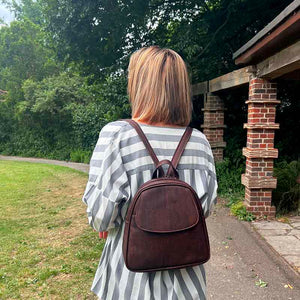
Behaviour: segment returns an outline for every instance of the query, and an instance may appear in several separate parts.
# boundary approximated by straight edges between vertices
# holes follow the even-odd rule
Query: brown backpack
[[[138,123],[131,119],[122,119],[129,122],[133,126],[144,143],[152,158],[155,164],[155,169],[151,179],[140,186],[130,204],[127,213],[125,221],[125,227],[123,239],[123,254],[125,263],[128,269],[135,272],[147,272],[181,268],[202,264],[208,261],[210,257],[210,249],[208,236],[205,219],[202,208],[201,201],[193,188],[187,183],[179,179],[179,176],[176,168],[181,156],[193,130],[191,127],[187,127],[180,141],[171,162],[166,159],[159,161],[141,128]],[[168,163],[169,167],[166,176],[161,166]],[[157,171],[159,171],[159,177],[157,177]]]

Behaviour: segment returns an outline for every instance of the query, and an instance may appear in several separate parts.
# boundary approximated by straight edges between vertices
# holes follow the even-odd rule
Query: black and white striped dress
[[[124,228],[124,220],[128,206],[140,185],[151,179],[154,168],[154,163],[135,129],[126,121],[118,120],[107,124],[102,128],[90,162],[89,179],[82,199],[87,206],[88,221],[95,230],[109,232],[94,279],[91,289],[101,300],[132,300],[205,299],[206,289],[206,279],[204,265],[181,269],[146,273],[137,273],[129,271],[125,266],[122,253],[122,243]],[[214,161],[210,145],[204,134],[200,131],[194,128],[191,136],[182,155],[177,168],[180,179],[188,183],[194,188],[201,200],[205,216],[209,216],[216,202],[217,196],[217,182]],[[159,160],[167,159],[171,160],[180,139],[184,132],[185,128],[156,126],[139,123]],[[163,165],[164,170],[167,171],[168,165]]]

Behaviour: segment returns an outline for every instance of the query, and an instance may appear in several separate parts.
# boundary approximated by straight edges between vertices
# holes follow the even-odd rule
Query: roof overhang
[[[300,0],[295,0],[288,6],[274,19],[250,40],[233,54],[233,59],[235,59],[235,64],[240,65],[245,65],[256,64],[286,47],[300,39]]]
[[[270,80],[292,73],[300,69],[300,41],[297,42],[271,56],[257,64],[247,66],[242,68],[212,79],[208,81],[201,82],[193,85],[192,88],[192,92],[193,96],[200,94],[204,94],[210,92],[216,92],[244,85],[249,83],[249,79],[250,73],[258,77],[266,78]],[[294,77],[295,79],[298,75],[295,72]]]

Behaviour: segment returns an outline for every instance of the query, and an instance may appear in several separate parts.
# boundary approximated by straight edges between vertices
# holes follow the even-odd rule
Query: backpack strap
[[[152,147],[149,142],[144,133],[140,127],[140,125],[135,121],[131,119],[121,119],[128,122],[136,129],[136,130],[138,134],[142,140],[146,147],[156,166],[158,165],[159,161]]]
[[[190,137],[192,133],[193,129],[192,127],[187,126],[183,135],[182,136],[173,156],[171,161],[174,168],[176,169],[179,162],[181,156]],[[153,149],[143,131],[138,123],[132,119],[121,119],[121,120],[129,122],[136,130],[138,134],[142,140],[147,149],[155,164],[156,169],[158,167],[159,161]],[[165,174],[161,165],[159,165],[159,168],[160,176]],[[172,166],[169,166],[167,173],[167,177],[171,174],[172,170]]]
[[[158,167],[159,161],[154,151],[147,138],[142,130],[140,126],[137,122],[132,119],[122,119],[120,120],[126,121],[132,125],[135,129],[142,140],[151,157],[154,162],[156,168]],[[161,165],[158,169],[160,173],[160,176],[164,176],[164,171]]]
[[[183,135],[182,136],[180,141],[176,149],[171,161],[174,168],[176,169],[182,154],[190,137],[194,128],[187,126]],[[172,172],[171,165],[168,169],[167,173],[167,177]]]

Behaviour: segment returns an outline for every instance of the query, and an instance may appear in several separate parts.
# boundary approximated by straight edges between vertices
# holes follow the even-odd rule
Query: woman
[[[205,299],[206,287],[205,269],[203,265],[181,269],[146,273],[137,273],[129,271],[125,266],[122,251],[122,243],[124,228],[124,221],[127,209],[139,186],[150,179],[155,167],[154,163],[134,128],[126,121],[119,120],[106,124],[100,131],[99,138],[90,162],[89,180],[82,200],[87,204],[88,219],[91,226],[99,232],[108,231],[108,236],[91,289],[102,300],[165,299]],[[132,119],[139,123],[155,152],[159,160],[166,159],[171,160],[180,139],[191,119],[192,105],[189,80],[185,64],[181,57],[174,51],[169,49],[162,49],[157,46],[141,48],[131,56],[128,71],[128,92],[132,110]],[[177,167],[180,179],[185,181],[193,187],[201,200],[205,216],[209,216],[217,200],[217,184],[214,161],[210,145],[203,133],[194,128]]]

